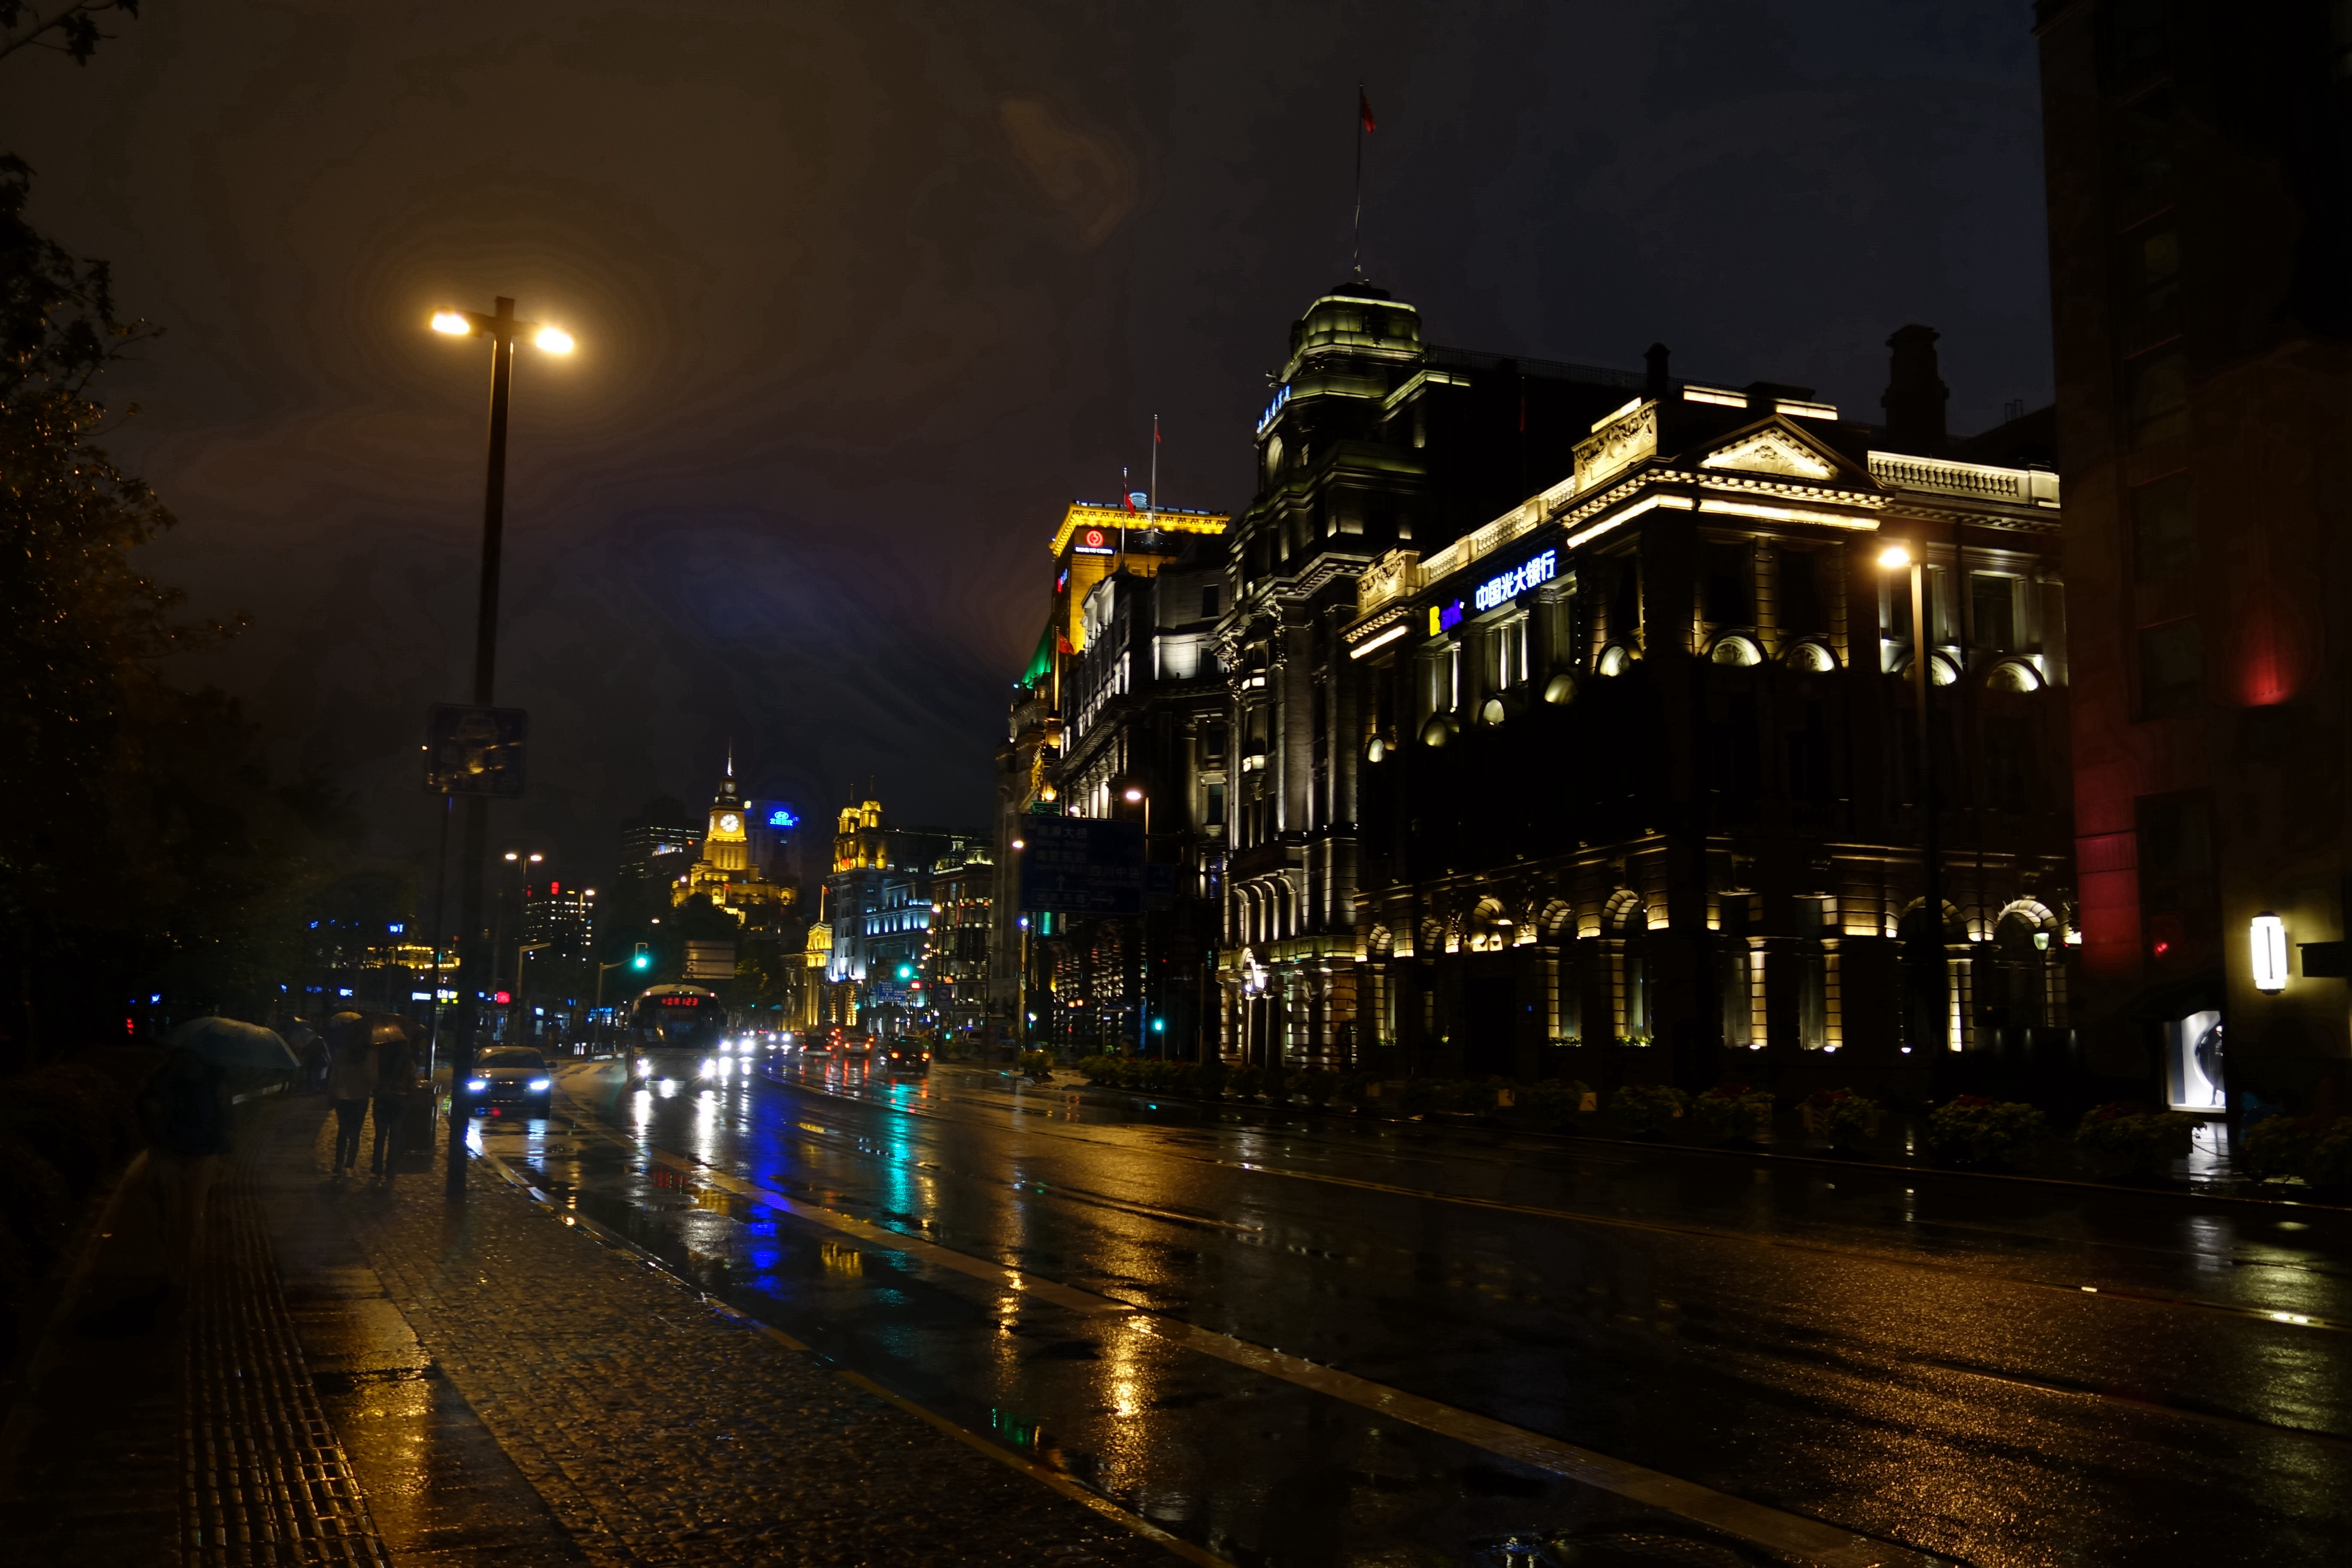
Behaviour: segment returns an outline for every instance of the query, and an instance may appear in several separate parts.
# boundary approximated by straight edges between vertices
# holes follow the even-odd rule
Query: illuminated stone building
[[[1062,748],[1050,771],[1059,806],[1071,814],[1138,822],[1146,831],[1146,859],[1158,881],[1158,892],[1142,916],[1055,921],[1046,998],[1058,1034],[1193,1059],[1202,1056],[1204,1019],[1213,1025],[1217,1013],[1211,995],[1223,863],[1227,790],[1227,687],[1213,637],[1228,593],[1223,540],[1207,538],[1144,575],[1119,570],[1096,584],[1083,606],[1084,647],[1064,664]]]
[[[916,976],[929,917],[931,865],[973,844],[973,837],[936,828],[895,828],[885,826],[881,803],[871,798],[842,809],[834,841],[833,869],[824,881],[824,912],[830,933],[823,971],[832,994],[822,1008],[824,1022],[864,1023],[867,1012],[887,1012],[893,1020],[911,1019],[914,989],[905,982]],[[911,971],[904,979],[897,973],[902,963]]]
[[[931,913],[925,961],[929,1004],[942,1029],[969,1037],[983,1037],[987,1027],[991,973],[991,944],[997,868],[988,847],[974,842],[936,862],[930,883]]]
[[[736,785],[730,755],[725,774],[711,803],[698,856],[672,886],[672,905],[679,907],[698,900],[732,916],[740,924],[754,927],[771,926],[794,901],[798,893],[791,884],[772,880],[754,855],[756,831]]]
[[[2082,1023],[2095,1063],[2141,1079],[2185,1110],[2352,1110],[2352,1010],[2344,976],[2347,746],[2352,644],[2338,626],[2352,597],[2352,536],[2344,526],[2352,479],[2352,141],[2346,132],[2352,69],[2344,7],[2309,0],[2246,8],[2105,0],[2042,0],[2038,6],[2061,447],[2066,474],[2076,843],[2083,902]]]
[[[1385,1070],[1717,1082],[1723,1077],[1929,1084],[1927,1066],[1967,1051],[1963,1070],[2064,1065],[2072,904],[2065,789],[2064,618],[2046,415],[2020,419],[1969,442],[1947,438],[1930,331],[1896,332],[1885,426],[1843,419],[1804,389],[1759,383],[1736,389],[1668,379],[1658,350],[1648,385],[1593,418],[1559,479],[1440,550],[1394,549],[1361,574],[1337,643],[1361,678],[1329,746],[1357,772],[1356,1055]],[[1923,781],[1912,661],[1928,658],[1930,774]],[[1929,922],[1925,800],[1935,803],[1941,921]],[[1891,544],[1921,565],[1926,647],[1914,636],[1911,568],[1881,564]],[[1342,1040],[1307,1036],[1305,1046],[1336,1055]]]
[[[1394,549],[1433,552],[1567,473],[1591,423],[1643,388],[1644,376],[1424,345],[1417,310],[1373,286],[1350,282],[1328,290],[1294,325],[1276,391],[1255,428],[1259,490],[1229,536],[1227,605],[1215,634],[1229,688],[1228,850],[1219,966],[1224,1052],[1251,1061],[1347,1059],[1357,1047],[1358,734],[1363,728],[1354,670],[1338,635],[1356,616],[1356,578]]]
[[[1222,607],[1201,595],[1223,593],[1215,546],[1231,521],[1227,514],[1158,506],[1140,493],[1120,507],[1073,500],[1048,544],[1052,575],[1045,626],[1010,706],[1005,745],[998,752],[988,1008],[998,1039],[1008,1042],[1026,1029],[1021,1013],[1051,1012],[1055,985],[1042,978],[1047,966],[1067,967],[1071,950],[1042,951],[1033,938],[1066,936],[1051,917],[1029,924],[1019,909],[1018,880],[1022,818],[1034,812],[1074,808],[1107,816],[1110,780],[1134,758],[1136,773],[1150,776],[1154,800],[1181,801],[1185,834],[1210,805],[1197,769],[1171,768],[1175,748],[1198,750],[1197,715],[1163,733],[1167,700],[1211,657],[1203,633]],[[1064,799],[1066,711],[1083,702],[1095,735],[1074,774],[1077,794]],[[1187,886],[1214,871],[1199,867],[1196,846],[1169,840],[1159,850],[1188,857]],[[1102,968],[1118,989],[1137,984],[1127,966],[1114,959]],[[1087,662],[1101,631],[1115,625],[1117,648]],[[1184,585],[1161,592],[1151,585],[1164,571],[1173,571]],[[1115,927],[1097,924],[1085,939],[1117,941]],[[1131,715],[1147,708],[1155,716],[1143,730],[1134,727]]]

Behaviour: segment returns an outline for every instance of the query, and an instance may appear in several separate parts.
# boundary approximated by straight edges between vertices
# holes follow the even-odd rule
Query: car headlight
[[[649,1062],[643,1058],[638,1058],[635,1063],[634,1070],[635,1075],[643,1078],[649,1070]]]
[[[480,1091],[486,1089],[488,1086],[487,1079],[476,1079],[468,1080],[467,1088],[471,1091]]]
[[[545,1091],[551,1089],[551,1080],[547,1079],[538,1079],[530,1081],[530,1088],[534,1091]]]
[[[700,1071],[702,1075],[709,1076],[714,1073],[716,1067],[715,1061],[711,1059],[705,1059],[700,1066]]]

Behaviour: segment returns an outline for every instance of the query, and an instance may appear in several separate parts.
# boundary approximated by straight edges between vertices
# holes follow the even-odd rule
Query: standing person
[[[167,1279],[173,1291],[184,1293],[200,1249],[209,1191],[230,1148],[231,1097],[226,1069],[191,1048],[174,1046],[143,1088],[135,1105],[149,1144],[150,1168],[165,1237]]]
[[[387,1173],[387,1157],[396,1158],[400,1152],[399,1134],[416,1080],[415,1052],[408,1026],[404,1022],[386,1021],[374,1026],[379,1037],[378,1050],[378,1072],[373,1105],[372,1173],[380,1176]]]
[[[339,1176],[355,1167],[361,1135],[371,1096],[374,1094],[379,1077],[378,1056],[367,1022],[355,1018],[331,1028],[327,1093],[338,1123],[333,1173]]]

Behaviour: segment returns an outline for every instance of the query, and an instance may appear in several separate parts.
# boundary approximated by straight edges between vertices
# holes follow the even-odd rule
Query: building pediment
[[[1837,478],[1843,466],[1834,455],[1819,447],[1794,428],[1778,422],[1742,433],[1705,454],[1696,466],[1703,469],[1733,469],[1819,481],[1831,481]]]

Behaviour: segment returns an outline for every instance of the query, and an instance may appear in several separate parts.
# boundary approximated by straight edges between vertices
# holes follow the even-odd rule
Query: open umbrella
[[[299,1068],[299,1059],[280,1036],[268,1028],[224,1017],[207,1016],[192,1020],[177,1027],[169,1037],[173,1047],[184,1047],[224,1068],[278,1073],[292,1073]]]

